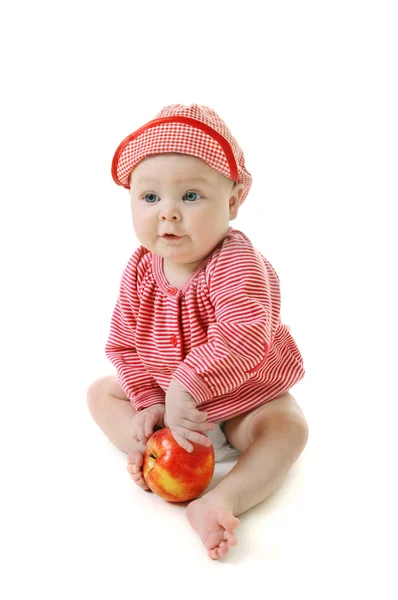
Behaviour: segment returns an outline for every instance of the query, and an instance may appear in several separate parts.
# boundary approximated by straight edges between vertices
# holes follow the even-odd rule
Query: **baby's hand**
[[[192,452],[194,447],[188,442],[193,442],[207,446],[211,446],[213,442],[205,435],[198,433],[214,430],[215,426],[214,424],[207,422],[207,413],[198,410],[194,399],[184,387],[177,381],[172,379],[168,388],[166,395],[166,406],[165,425],[169,427],[176,442],[188,452]]]
[[[131,425],[132,437],[136,439],[145,445],[152,434],[155,426],[162,428],[164,427],[165,404],[156,404],[142,410],[136,414],[134,416],[131,420]]]

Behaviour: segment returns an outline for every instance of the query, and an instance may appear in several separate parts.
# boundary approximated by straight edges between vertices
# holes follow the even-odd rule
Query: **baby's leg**
[[[228,442],[242,453],[234,467],[218,485],[199,499],[193,501],[187,508],[187,517],[192,526],[200,536],[208,551],[209,557],[215,559],[225,556],[230,545],[237,545],[237,539],[234,531],[239,524],[237,517],[269,496],[280,484],[305,447],[308,436],[308,426],[304,416],[294,397],[287,392],[249,412],[225,422],[224,431]]]
[[[131,420],[136,413],[128,398],[123,392],[118,384],[116,376],[107,376],[94,381],[90,386],[87,392],[87,402],[90,413],[97,424],[111,442],[120,450],[128,455],[128,464],[127,469],[135,483],[144,489],[149,490],[142,476],[143,457],[146,446],[131,437]]]

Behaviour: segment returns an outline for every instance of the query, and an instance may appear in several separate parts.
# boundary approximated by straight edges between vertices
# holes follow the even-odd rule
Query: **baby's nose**
[[[176,203],[174,202],[167,202],[161,207],[160,212],[162,219],[176,219],[180,217],[180,211]]]

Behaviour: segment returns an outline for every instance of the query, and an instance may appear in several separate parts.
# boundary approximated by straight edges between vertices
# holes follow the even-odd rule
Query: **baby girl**
[[[236,465],[216,487],[190,503],[186,510],[188,521],[201,538],[210,558],[217,559],[226,555],[230,546],[237,545],[238,516],[268,497],[280,484],[305,447],[308,436],[308,426],[302,410],[289,390],[305,375],[302,357],[287,325],[281,322],[279,278],[269,261],[256,249],[244,233],[229,226],[248,195],[252,179],[246,167],[243,152],[223,120],[210,107],[173,105],[165,108],[151,121],[124,139],[115,152],[112,165],[114,181],[129,190],[134,231],[141,244],[129,260],[123,272],[105,351],[117,373],[92,382],[87,394],[89,410],[98,425],[115,446],[128,455],[128,471],[136,484],[148,492],[142,473],[144,445],[155,430],[167,426],[178,444],[188,452],[193,450],[192,442],[205,445],[214,444],[218,461],[233,451],[239,456]]]

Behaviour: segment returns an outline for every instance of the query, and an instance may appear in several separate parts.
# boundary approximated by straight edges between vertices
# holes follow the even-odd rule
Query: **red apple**
[[[143,471],[143,476],[148,486],[154,493],[170,502],[183,502],[197,498],[208,486],[214,473],[215,459],[213,444],[207,447],[198,443],[190,442],[194,448],[193,452],[188,452],[176,443],[169,427],[164,427],[153,434],[147,442],[144,456]]]

